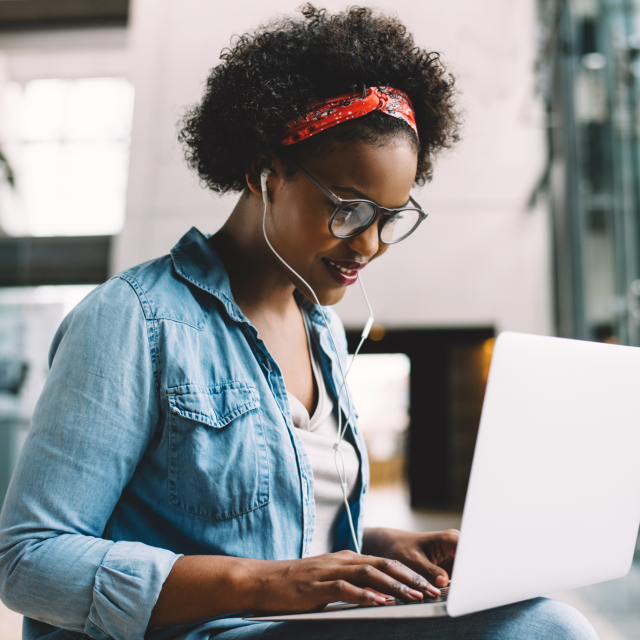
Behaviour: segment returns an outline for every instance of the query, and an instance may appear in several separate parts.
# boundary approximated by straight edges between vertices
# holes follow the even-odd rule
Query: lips
[[[367,263],[348,260],[331,260],[327,258],[323,258],[324,263],[331,276],[340,284],[344,286],[347,286],[356,282],[358,271],[365,267]]]

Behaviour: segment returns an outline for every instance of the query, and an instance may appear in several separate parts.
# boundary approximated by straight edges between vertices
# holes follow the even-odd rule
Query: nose
[[[373,258],[379,251],[379,235],[378,224],[375,223],[362,233],[352,238],[347,241],[350,248],[355,252],[369,259]]]

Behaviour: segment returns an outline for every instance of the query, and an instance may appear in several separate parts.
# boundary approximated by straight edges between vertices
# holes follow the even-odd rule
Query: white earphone
[[[310,291],[322,315],[323,320],[329,334],[333,348],[336,354],[342,378],[342,382],[338,396],[339,406],[344,391],[346,396],[348,410],[346,423],[342,428],[342,410],[338,409],[338,440],[333,444],[334,454],[334,459],[341,486],[352,537],[356,551],[360,554],[360,548],[354,526],[348,501],[346,474],[343,458],[340,447],[348,426],[350,425],[354,439],[357,437],[351,419],[351,402],[346,380],[350,370],[374,322],[372,310],[360,274],[358,274],[358,281],[369,311],[369,318],[361,335],[361,339],[346,372],[344,371],[336,344],[324,311],[314,291],[306,281],[281,257],[269,241],[266,230],[266,218],[269,199],[267,179],[271,172],[267,167],[261,171],[261,188],[264,205],[263,216],[263,235],[270,249],[289,271],[293,273]],[[340,459],[340,466],[338,462],[338,455]]]
[[[266,168],[261,171],[261,186],[263,201],[266,205],[268,202],[268,193],[267,178],[271,173],[270,169]]]

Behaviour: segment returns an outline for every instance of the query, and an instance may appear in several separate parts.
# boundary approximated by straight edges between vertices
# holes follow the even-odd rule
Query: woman
[[[416,534],[387,529],[363,529],[362,506],[368,483],[367,455],[357,426],[346,433],[339,451],[344,463],[345,497],[333,465],[339,424],[354,414],[344,398],[338,407],[346,349],[343,328],[329,306],[339,301],[363,268],[413,231],[425,217],[409,190],[430,178],[434,154],[457,139],[453,86],[436,55],[418,49],[399,21],[357,8],[332,16],[307,5],[300,20],[284,20],[240,39],[210,74],[203,101],[186,116],[181,134],[190,164],[213,192],[241,191],[240,199],[223,228],[210,239],[192,228],[168,255],[120,274],[93,292],[63,321],[50,351],[51,371],[0,520],[0,573],[3,601],[26,616],[24,638],[117,640],[181,638],[333,637],[338,638],[595,638],[584,618],[564,605],[541,599],[456,620],[313,625],[245,622],[245,615],[316,610],[337,599],[374,606],[384,603],[383,593],[414,602],[435,596],[447,585],[458,536],[456,531]]]

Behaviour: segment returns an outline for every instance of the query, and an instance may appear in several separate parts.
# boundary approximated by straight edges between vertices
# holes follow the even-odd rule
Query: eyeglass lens
[[[354,202],[346,205],[337,212],[332,221],[331,230],[337,237],[350,237],[362,232],[371,222],[376,212],[375,208],[368,202]],[[411,233],[420,219],[419,211],[413,210],[402,210],[394,213],[387,219],[383,218],[381,236],[382,241],[389,244],[397,242]]]
[[[410,235],[420,220],[420,215],[418,211],[414,210],[402,210],[393,214],[384,225],[381,232],[381,238],[384,243],[391,244],[399,241]]]

